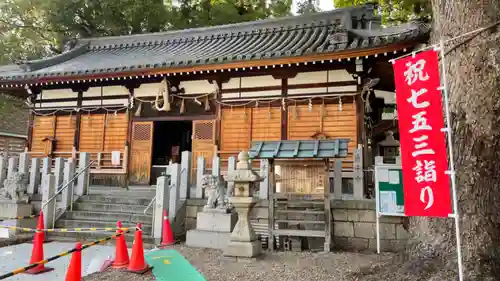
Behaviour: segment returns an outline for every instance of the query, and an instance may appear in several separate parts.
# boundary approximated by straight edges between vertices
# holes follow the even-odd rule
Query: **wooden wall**
[[[351,160],[353,151],[357,147],[358,135],[358,127],[356,111],[356,106],[350,97],[350,102],[342,104],[342,110],[339,110],[339,106],[338,102],[329,104],[313,104],[310,111],[307,104],[294,105],[288,106],[287,125],[287,134],[286,136],[288,140],[302,140],[315,139],[315,135],[321,133],[325,135],[329,138],[345,138],[350,139],[349,146],[350,155],[347,159]],[[249,149],[252,141],[269,140],[280,140],[282,131],[281,107],[272,107],[270,108],[260,107],[258,108],[222,108],[221,120],[220,153],[221,159],[226,159],[230,156],[235,156],[242,150]],[[347,164],[346,168],[351,165]]]
[[[79,147],[78,151],[85,152],[110,152],[116,150],[122,151],[125,147],[128,127],[128,121],[127,114],[122,113],[115,114],[82,114],[80,124]],[[32,152],[43,154],[45,150],[43,140],[48,137],[52,137],[56,139],[56,146],[54,151],[57,156],[69,156],[73,149],[76,130],[76,115],[65,115],[63,116],[35,116],[33,123],[33,131],[31,149]]]
[[[0,136],[0,152],[3,152],[8,151],[10,156],[11,155],[16,155],[24,151],[26,144],[26,139],[24,138],[13,137],[7,136]]]

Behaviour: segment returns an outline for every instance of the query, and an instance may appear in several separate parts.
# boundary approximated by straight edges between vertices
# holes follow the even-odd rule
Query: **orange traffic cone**
[[[38,229],[42,229],[46,228],[44,226],[44,218],[43,211],[40,211],[39,217],[36,228]]]
[[[162,237],[162,241],[160,247],[163,247],[171,245],[175,243],[172,230],[168,217],[166,209],[164,209],[163,216],[163,222]]]
[[[82,248],[82,244],[79,242],[77,242],[75,247],[76,251],[74,252],[73,252],[66,276],[65,281],[81,281],[82,271],[82,256],[81,252]]]
[[[122,233],[122,235],[118,236],[116,240],[115,260],[113,262],[111,266],[114,268],[126,268],[129,263],[129,257],[125,239],[122,228],[122,224],[119,220],[117,223],[117,228],[118,226],[117,234]]]
[[[127,269],[130,272],[136,273],[143,274],[148,271],[152,268],[145,262],[144,251],[142,237],[142,226],[139,222],[136,227],[136,230],[134,238],[134,242],[132,250],[131,259],[129,265]]]
[[[43,246],[45,235],[43,231],[40,231],[40,229],[44,229],[43,212],[40,212],[40,215],[37,226],[37,230],[34,236],[32,252],[30,260],[30,265],[44,260],[44,253]],[[54,270],[53,268],[45,267],[43,263],[31,269],[26,271],[27,274],[38,274]]]

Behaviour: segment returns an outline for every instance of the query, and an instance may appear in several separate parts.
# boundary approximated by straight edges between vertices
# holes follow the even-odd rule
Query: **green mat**
[[[167,250],[162,250],[150,252],[145,255],[146,260],[149,265],[153,267],[153,273],[157,281],[206,281],[204,277],[179,253],[175,250],[171,249],[165,249]]]

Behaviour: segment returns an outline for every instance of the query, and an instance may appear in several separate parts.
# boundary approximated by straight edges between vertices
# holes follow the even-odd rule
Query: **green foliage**
[[[388,25],[393,24],[403,23],[417,18],[429,20],[432,13],[430,0],[333,0],[335,8],[349,7],[371,3],[378,4],[378,11],[382,17],[383,23]]]
[[[291,11],[292,0],[180,0],[174,6],[171,0],[1,0],[0,5],[0,65],[22,60],[33,59],[55,54],[60,52],[64,39],[103,36],[113,36],[172,30],[226,24],[276,17],[289,16]]]
[[[317,1],[313,0],[304,0],[306,1],[298,2],[297,7],[298,5],[298,13],[300,14],[304,14],[315,13],[320,11],[319,7],[317,5]]]

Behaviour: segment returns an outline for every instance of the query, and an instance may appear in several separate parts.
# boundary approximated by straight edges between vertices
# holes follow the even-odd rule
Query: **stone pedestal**
[[[4,201],[0,200],[0,220],[10,218],[30,216],[32,213],[32,205],[25,203],[18,203],[11,201]],[[20,220],[9,220],[1,221],[0,225],[21,227],[32,228],[36,228],[36,219],[24,219]],[[0,228],[0,238],[9,238],[4,236],[12,237],[21,232],[14,230],[9,230],[4,228]]]
[[[249,212],[258,201],[258,199],[251,197],[232,197],[230,201],[238,214],[238,221],[230,237],[230,240],[225,249],[224,254],[225,256],[240,257],[244,257],[249,258],[258,256],[261,252],[262,246],[249,221]]]
[[[237,216],[235,212],[228,213],[224,210],[216,209],[211,210],[207,209],[202,212],[198,212],[197,217],[197,225],[196,229],[188,230],[186,236],[186,245],[192,247],[196,247],[218,249],[225,249],[227,245],[237,220]]]

